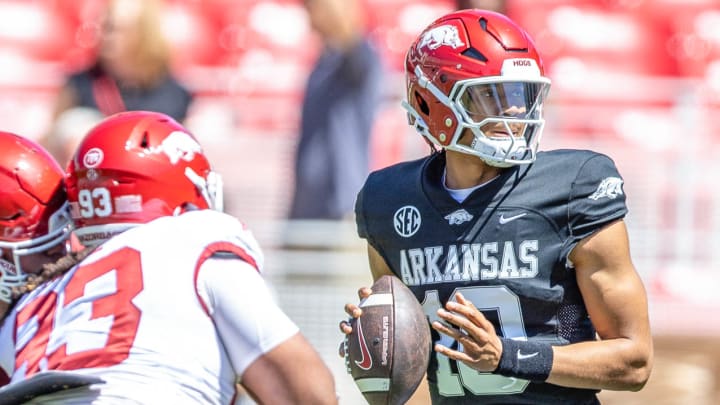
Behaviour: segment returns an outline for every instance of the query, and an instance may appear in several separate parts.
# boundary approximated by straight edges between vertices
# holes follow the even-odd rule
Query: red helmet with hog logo
[[[89,246],[96,245],[133,226],[164,216],[173,215],[190,207],[222,210],[222,186],[219,175],[213,171],[199,143],[184,127],[165,114],[141,111],[134,111],[115,114],[107,118],[90,130],[78,147],[68,166],[68,195],[78,237],[83,244]]]
[[[542,106],[550,86],[550,80],[544,76],[543,63],[528,33],[503,14],[485,10],[474,9],[454,12],[440,18],[427,27],[412,44],[406,57],[407,100],[402,104],[408,112],[410,122],[432,145],[474,155],[495,166],[504,167],[516,164],[525,164],[534,161],[543,127]]]

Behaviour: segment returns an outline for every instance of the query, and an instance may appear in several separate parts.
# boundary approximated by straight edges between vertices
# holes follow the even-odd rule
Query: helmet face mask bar
[[[24,269],[21,262],[23,257],[37,254],[41,254],[61,245],[67,250],[72,226],[69,209],[69,205],[65,203],[59,210],[51,215],[49,219],[49,231],[46,235],[20,242],[12,242],[0,241],[0,265],[0,301],[10,302],[12,287],[23,285],[26,281],[28,269]],[[12,257],[11,261],[4,259]]]
[[[448,149],[478,155],[492,165],[503,166],[533,163],[544,126],[542,115],[542,106],[549,89],[550,81],[518,81],[502,78],[481,78],[457,82],[450,96],[452,103],[450,108],[459,112],[461,120]],[[473,137],[463,136],[464,129],[470,130]],[[463,142],[466,138],[471,138],[469,143]]]
[[[66,201],[61,208],[49,217],[49,230],[47,234],[39,237],[19,242],[8,242],[0,240],[0,251],[8,250],[12,253],[14,266],[21,274],[20,258],[24,256],[42,253],[68,241],[72,226],[72,222],[70,214],[69,204]]]

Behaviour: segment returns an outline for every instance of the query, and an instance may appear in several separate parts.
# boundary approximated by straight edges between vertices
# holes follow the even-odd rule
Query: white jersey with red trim
[[[43,370],[61,370],[100,377],[106,382],[42,397],[45,403],[118,403],[227,404],[233,401],[236,383],[247,367],[261,355],[297,333],[299,329],[277,306],[260,274],[263,259],[254,237],[233,217],[209,209],[158,219],[115,236],[63,276],[41,286],[20,300],[4,323],[0,332],[0,365],[11,378],[11,383],[24,380]]]

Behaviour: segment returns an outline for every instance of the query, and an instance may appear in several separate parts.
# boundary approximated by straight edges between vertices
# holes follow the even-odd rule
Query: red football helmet
[[[222,210],[222,185],[220,176],[213,171],[198,142],[183,126],[165,114],[142,111],[134,111],[115,114],[106,118],[89,131],[78,147],[68,166],[67,175],[68,197],[78,238],[85,246],[94,246],[131,227],[164,216],[174,215],[190,208]]]
[[[0,199],[0,249],[2,253],[0,260],[0,300],[9,302],[11,295],[11,288],[23,284],[26,276],[21,267],[20,259],[22,256],[44,252],[66,241],[70,234],[71,221],[69,213],[64,182],[64,172],[55,159],[43,148],[27,138],[10,133],[0,131]]]
[[[550,80],[544,76],[543,63],[528,33],[503,14],[485,10],[474,9],[457,11],[441,17],[425,29],[409,48],[406,59],[407,100],[402,103],[409,115],[410,124],[434,145],[478,156],[490,165],[501,167],[534,162],[543,127],[542,107],[550,86]]]

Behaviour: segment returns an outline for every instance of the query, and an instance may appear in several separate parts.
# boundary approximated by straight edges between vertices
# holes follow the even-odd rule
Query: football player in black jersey
[[[502,14],[477,9],[452,12],[430,24],[411,46],[406,56],[407,100],[403,103],[411,123],[435,151],[424,159],[397,164],[370,174],[356,200],[358,234],[367,240],[372,276],[393,274],[407,284],[422,304],[433,329],[434,350],[426,375],[433,404],[560,404],[595,404],[598,390],[640,390],[651,372],[653,352],[645,288],[632,263],[624,218],[627,212],[622,179],[610,157],[590,151],[574,150],[537,151],[544,123],[541,111],[551,85],[531,38],[522,28]],[[353,303],[344,308],[350,315],[361,316],[362,311]],[[341,331],[350,333],[349,322],[342,321]],[[359,289],[360,297],[369,295],[369,288]]]

